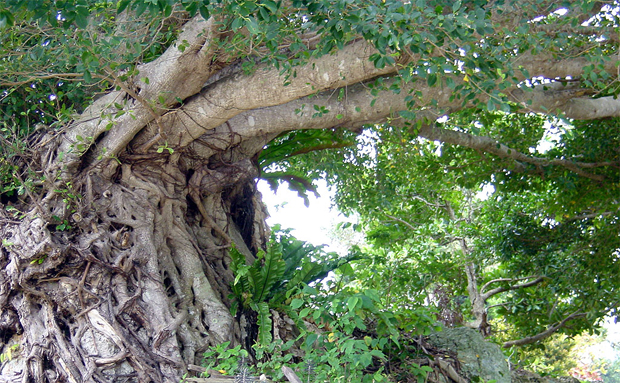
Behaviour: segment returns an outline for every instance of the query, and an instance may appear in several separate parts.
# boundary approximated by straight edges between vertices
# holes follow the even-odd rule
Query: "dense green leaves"
[[[437,316],[449,324],[460,324],[470,319],[466,277],[462,269],[467,262],[474,262],[480,278],[478,288],[491,280],[544,276],[544,282],[528,288],[512,290],[489,300],[489,319],[504,332],[497,338],[503,341],[534,335],[576,313],[569,326],[558,329],[571,336],[594,329],[599,320],[607,315],[617,315],[617,290],[620,285],[618,263],[618,170],[606,164],[618,163],[618,120],[584,122],[549,120],[541,116],[469,111],[451,115],[441,126],[479,136],[492,136],[515,151],[540,160],[538,165],[521,163],[457,146],[425,141],[410,133],[386,125],[371,128],[358,138],[356,145],[318,156],[312,153],[289,160],[286,165],[295,169],[324,170],[328,180],[337,187],[336,201],[340,209],[359,215],[369,245],[366,257],[354,264],[356,279],[349,282],[354,286],[383,289],[383,304],[389,307],[415,310],[415,302],[430,301],[437,305]],[[589,171],[606,178],[601,183],[572,173],[553,161],[566,159],[595,164]],[[469,253],[465,255],[458,244],[461,239],[466,240]],[[491,285],[488,289],[511,286],[505,282]]]

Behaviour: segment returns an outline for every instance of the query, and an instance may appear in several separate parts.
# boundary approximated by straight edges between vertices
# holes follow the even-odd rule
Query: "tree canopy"
[[[210,350],[212,355],[242,355],[242,345],[263,368],[290,362],[295,351],[318,363],[316,377],[372,381],[398,375],[385,360],[389,348],[415,343],[398,332],[425,334],[435,325],[424,305],[431,302],[444,325],[469,325],[509,347],[540,341],[556,331],[571,336],[592,328],[606,315],[617,316],[619,276],[620,102],[617,1],[292,0],[280,1],[199,0],[9,0],[0,5],[0,188],[2,248],[0,252],[0,339],[19,346],[24,357],[8,371],[24,381],[177,381]],[[312,181],[322,176],[337,189],[336,204],[345,212],[358,214],[369,245],[340,260],[282,234],[270,240],[256,181],[259,176],[275,186],[285,182],[303,197],[314,189]],[[307,285],[332,269],[341,278],[322,287]],[[418,366],[407,371],[412,380],[426,372]],[[410,366],[401,353],[398,366]]]

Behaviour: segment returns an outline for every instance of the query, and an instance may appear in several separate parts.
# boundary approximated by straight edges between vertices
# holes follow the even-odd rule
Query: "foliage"
[[[496,201],[497,205],[506,214],[501,218],[503,222],[494,221],[496,230],[501,231],[497,237],[491,232],[488,238],[490,246],[495,241],[502,264],[503,269],[510,273],[546,275],[549,279],[544,288],[529,292],[517,291],[511,296],[515,304],[510,308],[500,308],[498,312],[504,316],[518,328],[525,328],[525,322],[531,323],[534,318],[541,326],[545,318],[553,317],[557,321],[577,310],[588,313],[588,317],[571,322],[572,330],[564,330],[571,335],[575,335],[584,329],[590,328],[595,319],[614,313],[615,307],[613,296],[617,296],[618,270],[615,252],[620,244],[617,237],[611,228],[616,218],[601,216],[587,218],[566,220],[560,223],[553,221],[536,211],[528,212],[525,206],[520,207],[515,215],[511,214],[512,209]]]
[[[280,307],[295,320],[301,332],[297,338],[285,342],[279,338],[269,343],[256,342],[254,346],[257,360],[256,369],[278,379],[282,378],[281,366],[286,365],[295,369],[305,382],[373,382],[387,381],[389,373],[383,367],[388,357],[395,363],[406,365],[410,376],[419,376],[419,381],[423,381],[429,368],[419,366],[407,360],[408,353],[401,344],[401,332],[427,333],[434,325],[433,317],[428,316],[406,324],[400,318],[381,308],[379,294],[374,289],[356,293],[346,290],[337,291],[332,288],[325,289],[307,286],[290,291],[291,298],[286,306]],[[214,368],[234,366],[237,360],[233,359]],[[207,355],[212,358],[216,354],[213,350]],[[293,356],[301,354],[298,359]],[[220,355],[228,356],[220,351]]]
[[[237,300],[232,306],[231,310],[235,316],[239,302],[244,309],[251,309],[258,314],[259,339],[258,344],[265,345],[271,343],[271,319],[270,306],[276,308],[288,298],[288,292],[304,284],[308,284],[325,278],[330,271],[334,270],[352,259],[354,255],[341,258],[335,253],[326,253],[322,250],[322,246],[315,246],[296,239],[290,234],[290,230],[280,230],[280,226],[275,226],[266,252],[261,250],[257,255],[257,259],[250,265],[246,265],[246,257],[233,247],[230,252],[231,258],[231,269],[236,277],[231,288]]]
[[[604,372],[602,376],[604,382],[612,383],[616,383],[620,382],[620,357],[612,361],[608,361],[604,364],[603,369],[604,367]]]
[[[375,289],[354,290],[355,272],[347,263],[350,259],[334,259],[332,255],[322,253],[319,248],[293,238],[288,231],[280,231],[276,226],[267,252],[260,254],[256,262],[249,266],[245,264],[245,258],[237,251],[233,250],[231,269],[235,272],[236,280],[233,290],[243,306],[253,309],[258,315],[259,334],[254,349],[257,361],[256,369],[277,378],[282,376],[281,367],[285,365],[295,367],[310,382],[332,381],[353,382],[387,381],[387,373],[382,366],[388,356],[399,359],[411,375],[423,380],[429,368],[402,362],[408,358],[395,350],[402,350],[401,333],[416,334],[428,334],[435,326],[435,318],[420,305],[411,305],[393,312]],[[231,348],[227,345],[214,347],[205,355],[209,368],[220,369],[230,374],[235,373],[242,351],[239,347]],[[301,333],[296,338],[286,341],[272,338],[272,327],[270,309],[277,309],[294,320]],[[311,287],[308,283],[322,280],[332,269],[339,283],[331,279]],[[304,355],[294,360],[299,351]],[[271,281],[282,280],[280,285]]]
[[[309,130],[305,131],[294,131],[285,133],[268,144],[261,152],[259,156],[259,167],[261,171],[260,178],[267,181],[272,190],[276,192],[281,182],[287,182],[290,190],[297,192],[302,199],[307,207],[309,203],[307,192],[311,191],[318,196],[316,189],[312,183],[321,174],[309,174],[291,169],[288,159],[295,156],[307,153],[350,146],[354,143],[352,132],[337,130]]]
[[[541,16],[535,4],[522,4],[520,12],[510,18],[519,26],[513,30],[498,30],[496,23],[506,21],[502,7],[496,13],[482,1],[447,3],[443,0],[406,2],[396,0],[359,2],[340,0],[294,1],[290,3],[271,1],[178,1],[122,0],[117,3],[95,0],[79,0],[57,3],[40,0],[10,0],[0,8],[0,24],[8,33],[3,34],[4,64],[12,85],[6,97],[16,97],[7,105],[17,105],[35,120],[59,121],[58,114],[66,116],[71,104],[78,110],[89,100],[89,86],[99,90],[118,85],[112,72],[121,71],[120,81],[139,74],[134,73],[136,63],[151,61],[171,44],[177,32],[171,19],[188,17],[217,15],[222,28],[232,32],[218,43],[223,55],[235,59],[255,55],[256,59],[244,62],[244,70],[251,73],[257,62],[269,63],[281,71],[285,81],[296,76],[296,68],[313,58],[332,53],[361,36],[378,50],[369,58],[378,69],[410,57],[415,58],[398,72],[402,82],[424,81],[430,86],[445,86],[466,104],[480,92],[489,96],[484,109],[511,111],[504,89],[520,82],[526,71],[513,63],[515,52],[553,52],[559,59],[577,54],[593,59],[584,76],[589,87],[597,88],[599,96],[617,94],[618,84],[606,85],[612,75],[601,69],[603,57],[613,54],[615,47],[612,41],[595,41],[587,34],[560,32],[549,38],[544,31],[547,24],[561,30],[576,20],[547,8],[548,14]],[[567,2],[556,7],[570,9],[577,16],[592,9],[597,2],[588,0],[574,4]],[[125,30],[116,30],[115,16],[130,11],[135,21]],[[42,92],[54,96],[54,102],[38,105],[39,92],[32,86],[38,81],[50,90]],[[308,32],[317,33],[317,44],[311,50],[300,37]],[[614,15],[598,20],[602,29],[614,24]],[[411,106],[424,101],[413,91],[407,102]],[[306,108],[323,114],[330,111],[314,104]],[[375,92],[387,86],[379,79],[372,87]],[[402,83],[391,82],[390,89],[400,93]],[[403,111],[402,117],[411,118],[414,112]],[[479,35],[489,34],[481,45]],[[48,75],[42,76],[40,68],[45,68]],[[458,76],[464,75],[468,81],[459,81]],[[35,113],[36,108],[52,107]],[[282,46],[288,47],[286,54],[281,51]],[[437,46],[447,47],[438,53]],[[15,123],[23,127],[35,125]],[[337,97],[347,98],[345,92]]]
[[[369,290],[355,294],[335,294],[322,297],[319,290],[306,286],[302,291],[303,295],[292,300],[290,308],[299,309],[297,319],[302,327],[304,323],[314,324],[320,332],[309,331],[307,326],[301,333],[302,344],[301,349],[305,352],[304,363],[313,366],[311,378],[317,381],[363,382],[386,381],[382,366],[375,373],[365,373],[375,360],[385,360],[384,350],[389,342],[398,340],[398,332],[394,325],[394,317],[378,310],[379,297],[376,291]],[[367,335],[363,338],[359,334],[356,338],[354,334],[357,330],[363,333],[368,330],[365,319],[374,314],[379,322],[377,326],[378,334],[374,338]]]
[[[380,288],[387,292],[382,297],[386,306],[398,308],[429,300],[438,304],[438,311],[451,315],[450,323],[459,323],[459,317],[468,318],[467,281],[462,269],[465,262],[474,261],[480,274],[479,286],[494,279],[544,275],[545,282],[535,287],[510,291],[489,301],[489,318],[502,328],[495,339],[505,341],[537,334],[573,313],[584,313],[559,331],[572,336],[585,330],[595,331],[597,319],[616,314],[618,277],[617,250],[620,246],[617,230],[617,173],[611,168],[602,167],[595,170],[606,177],[604,182],[594,182],[551,166],[526,168],[520,172],[503,170],[511,166],[504,160],[455,146],[424,141],[411,134],[386,126],[371,127],[357,139],[357,145],[320,155],[310,153],[290,159],[285,166],[313,175],[319,168],[337,189],[336,202],[340,209],[360,216],[369,246],[365,251],[368,255],[353,265],[358,277],[354,284],[360,288]],[[530,152],[547,140],[546,136],[556,129],[550,149],[539,149],[538,156],[554,159],[583,155],[592,163],[618,160],[617,148],[620,143],[616,119],[600,122],[601,132],[594,128],[595,124],[575,121],[570,125],[565,121],[552,126],[542,116],[463,112],[443,123],[478,134],[492,135],[520,152]],[[465,237],[470,251],[470,257],[464,257],[454,240]],[[438,288],[447,293],[441,304],[436,300]],[[545,367],[557,372],[558,364]]]
[[[211,348],[203,354],[206,363],[205,366],[207,370],[215,370],[228,375],[235,375],[245,358],[249,356],[248,352],[242,349],[240,344],[234,347],[230,347],[230,342],[228,341],[217,345]]]

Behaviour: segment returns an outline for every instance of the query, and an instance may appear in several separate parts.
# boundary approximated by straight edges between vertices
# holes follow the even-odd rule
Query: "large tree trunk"
[[[40,195],[10,202],[23,211],[12,217],[1,208],[0,293],[0,332],[6,357],[0,367],[0,381],[43,382],[179,382],[190,364],[200,364],[203,352],[210,346],[226,342],[252,344],[252,329],[240,329],[240,318],[233,318],[229,310],[230,283],[233,277],[229,267],[228,249],[233,245],[250,260],[266,242],[265,212],[256,189],[256,155],[273,135],[258,133],[240,139],[232,132],[202,137],[168,149],[173,134],[146,142],[136,134],[169,129],[171,123],[159,118],[178,102],[200,92],[207,80],[225,65],[213,59],[214,21],[196,17],[185,24],[178,39],[190,45],[184,50],[172,45],[158,60],[138,66],[142,76],[149,76],[148,83],[116,82],[118,88],[95,102],[62,131],[31,138],[28,165],[46,176],[39,188]],[[112,117],[122,101],[127,114]],[[160,99],[165,95],[164,104],[154,107],[150,100]]]
[[[121,157],[123,164],[112,179],[102,178],[98,170],[89,171],[72,183],[74,190],[58,193],[65,197],[42,202],[48,211],[78,208],[69,217],[70,229],[45,220],[37,209],[19,221],[4,217],[0,236],[5,239],[0,258],[0,306],[4,308],[0,321],[0,333],[5,343],[19,343],[21,348],[3,368],[1,381],[98,382],[109,381],[178,382],[189,364],[198,364],[206,348],[224,341],[243,342],[238,322],[229,312],[229,284],[232,278],[226,251],[233,244],[249,256],[265,243],[264,213],[255,185],[256,170],[251,160],[234,153],[218,156],[200,170],[189,170],[182,156],[175,154]],[[82,195],[79,207],[66,195],[78,192]]]

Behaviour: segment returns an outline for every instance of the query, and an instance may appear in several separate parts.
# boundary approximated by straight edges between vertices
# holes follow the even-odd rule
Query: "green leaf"
[[[76,25],[80,28],[84,29],[87,28],[88,24],[89,11],[87,7],[82,6],[78,6],[76,10],[77,11],[75,19]]]
[[[489,101],[487,103],[487,107],[488,111],[494,111],[496,107],[494,101],[493,103],[493,99],[489,99]]]
[[[148,6],[149,5],[145,2],[141,2],[143,1],[139,2],[138,1],[135,11],[135,16],[138,17],[142,15],[146,10]]]
[[[207,20],[210,18],[210,12],[208,8],[208,7],[203,5],[199,8],[199,12],[204,19]]]
[[[312,349],[314,346],[314,344],[318,338],[318,334],[313,333],[309,333],[311,334],[308,334],[305,341],[305,345],[306,349]]]
[[[238,30],[240,28],[244,25],[244,19],[239,17],[233,20],[231,24],[231,29],[234,31]]]
[[[4,28],[13,26],[14,24],[14,17],[12,13],[10,11],[6,10],[2,10],[1,12],[0,10],[0,29],[4,29]]]
[[[456,85],[455,84],[454,79],[451,77],[449,76],[445,78],[446,84],[449,88],[454,90]]]
[[[409,120],[415,120],[416,116],[416,113],[412,111],[408,110],[402,110],[397,113],[403,118]]]
[[[278,9],[278,3],[274,2],[276,1],[268,0],[264,0],[260,2],[260,4],[268,8],[270,12],[274,14],[277,13]]]
[[[311,310],[310,308],[304,308],[299,312],[299,316],[300,318],[304,318],[308,316]]]
[[[250,34],[255,35],[259,34],[260,33],[260,29],[259,25],[257,21],[254,17],[250,16],[245,25],[250,33]]]
[[[349,310],[349,311],[353,311],[360,302],[360,298],[356,296],[352,296],[354,297],[350,297],[347,301],[347,306]]]
[[[380,299],[381,301],[378,291],[373,289],[369,289],[364,291],[364,295],[366,296],[375,302],[380,302]]]
[[[299,308],[303,305],[304,301],[302,299],[296,298],[292,300],[290,304],[290,307],[295,310]]]
[[[431,87],[435,85],[437,81],[437,75],[434,73],[432,73],[428,75],[427,80],[427,85]]]
[[[133,0],[121,0],[118,2],[117,9],[117,13],[119,13],[119,14],[123,12],[131,2]]]
[[[265,302],[261,302],[256,304],[254,308],[258,315],[258,327],[259,331],[258,336],[258,342],[262,345],[269,345],[272,341],[272,323],[270,310],[269,305]]]
[[[285,263],[282,259],[281,246],[275,243],[271,243],[267,252],[261,252],[264,257],[264,265],[261,266],[260,259],[257,259],[252,266],[249,274],[254,286],[253,300],[256,302],[261,302],[268,298],[272,288],[280,279],[284,273],[286,267]]]
[[[453,4],[452,8],[453,12],[454,13],[455,13],[460,9],[461,5],[461,0],[456,0]]]

